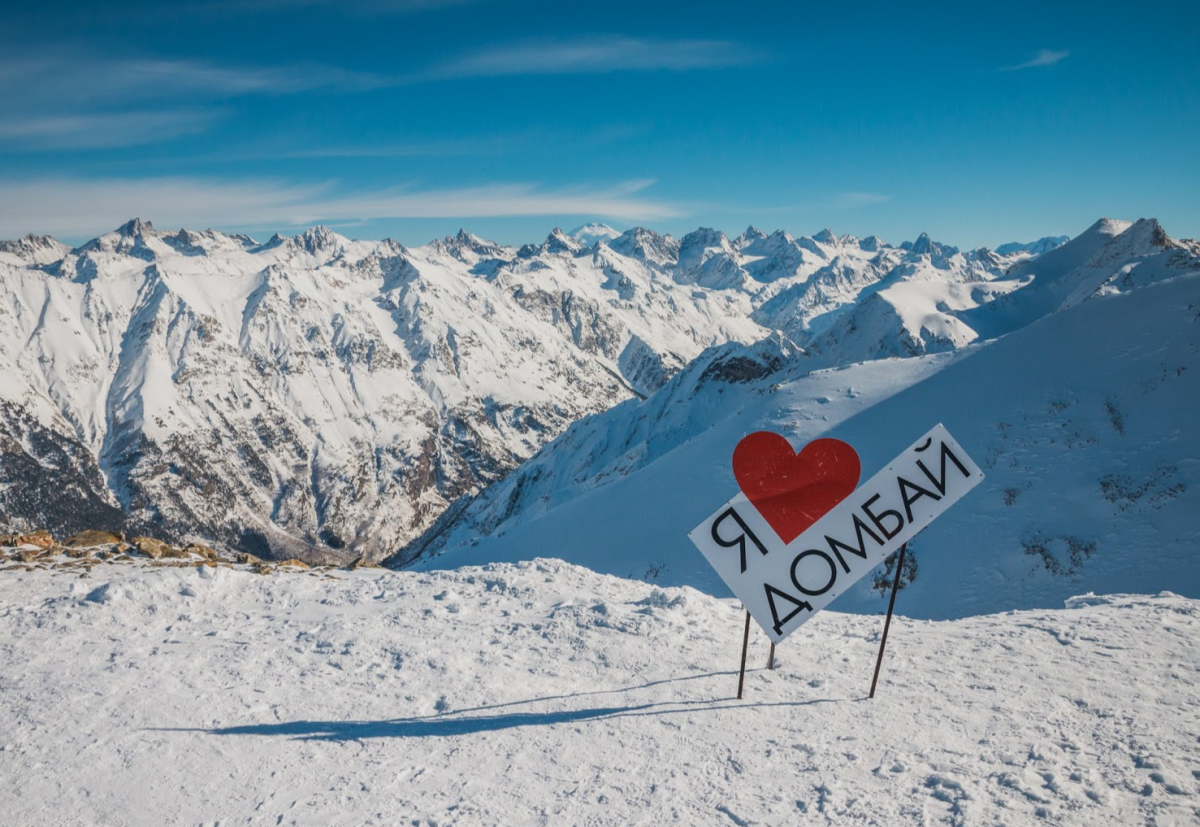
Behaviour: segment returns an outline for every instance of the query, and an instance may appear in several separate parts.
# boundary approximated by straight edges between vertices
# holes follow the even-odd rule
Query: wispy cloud
[[[74,150],[146,145],[202,132],[225,113],[221,109],[232,99],[257,95],[283,95],[322,90],[353,92],[370,90],[394,84],[394,80],[367,73],[311,64],[268,67],[225,66],[205,61],[144,58],[97,59],[74,55],[20,56],[0,55],[0,108],[6,113],[0,125],[0,145],[23,150]],[[176,102],[184,98],[190,105],[181,109]]]
[[[409,143],[353,145],[330,145],[278,151],[262,151],[232,158],[248,160],[270,158],[299,159],[357,158],[449,157],[497,154],[520,143],[516,138],[500,136],[486,138],[419,141]]]
[[[372,191],[340,192],[333,184],[299,185],[275,181],[249,181],[172,177],[145,179],[48,179],[0,182],[0,238],[16,237],[30,231],[73,238],[106,232],[136,214],[153,220],[161,226],[224,227],[307,225],[319,222],[409,218],[469,218],[535,216],[593,216],[630,221],[655,221],[683,214],[675,205],[646,196],[652,181],[638,180],[607,186],[544,187],[527,183],[489,184],[471,187],[432,189],[396,187]]]
[[[185,11],[198,12],[210,12],[224,14],[234,12],[246,14],[263,13],[276,13],[283,10],[327,7],[339,11],[365,15],[410,14],[491,2],[496,0],[195,0],[189,3],[184,3],[182,7]]]
[[[890,196],[885,194],[857,191],[835,193],[828,203],[829,207],[835,209],[850,209],[874,205],[890,201]]]
[[[390,85],[395,81],[373,74],[313,64],[301,64],[271,67],[225,66],[205,61],[145,58],[137,59],[92,59],[53,55],[42,57],[0,57],[0,79],[4,84],[0,99],[6,106],[39,107],[52,103],[59,105],[92,105],[134,101],[141,103],[176,99],[182,95],[196,95],[209,101],[256,94],[288,94],[316,90],[361,91]]]
[[[529,75],[603,73],[622,71],[678,71],[746,65],[763,60],[763,55],[732,41],[691,39],[655,40],[615,36],[557,41],[534,41],[516,45],[487,48],[458,58],[410,76],[409,82],[460,78]]]
[[[100,106],[111,103],[170,101],[187,94],[209,101],[256,95],[283,95],[317,91],[360,92],[458,78],[527,75],[601,73],[621,71],[682,71],[743,65],[763,60],[763,55],[735,42],[720,40],[654,40],[608,36],[599,38],[534,42],[480,49],[433,66],[397,74],[382,74],[311,63],[272,66],[226,65],[201,60],[153,58],[102,58],[63,54],[0,57],[0,104],[32,110],[49,104]]]
[[[459,137],[414,135],[406,139],[400,135],[391,143],[354,143],[303,145],[303,138],[298,146],[295,136],[287,136],[285,143],[278,139],[247,145],[236,151],[220,151],[212,155],[192,157],[211,162],[238,161],[258,161],[284,159],[461,157],[497,155],[516,151],[527,152],[533,147],[568,144],[585,150],[639,139],[650,131],[650,127],[640,123],[613,123],[605,125],[589,125],[585,128],[555,129],[532,128],[503,133],[491,131],[487,134]]]
[[[480,49],[436,65],[395,74],[383,74],[310,63],[272,66],[226,65],[203,60],[142,57],[105,58],[73,53],[0,55],[0,107],[6,114],[0,141],[13,149],[80,149],[143,145],[199,132],[219,116],[213,109],[237,98],[323,92],[363,92],[465,78],[561,74],[594,74],[624,71],[682,71],[743,65],[762,60],[763,56],[738,43],[722,40],[655,40],[605,35],[597,38],[529,42]],[[312,157],[446,154],[445,146],[427,142],[421,146],[381,148],[331,147],[308,150]],[[412,8],[474,0],[411,0]],[[326,0],[274,0],[280,3],[318,3]],[[190,107],[181,111],[175,101],[187,98]]]
[[[150,144],[204,131],[219,115],[215,110],[175,110],[177,111],[41,115],[23,117],[11,116],[0,124],[0,145],[37,151],[95,149]]]
[[[1033,57],[1026,61],[1012,66],[1002,67],[1001,71],[1015,71],[1047,66],[1054,65],[1069,56],[1070,52],[1067,50],[1055,50],[1041,49]]]

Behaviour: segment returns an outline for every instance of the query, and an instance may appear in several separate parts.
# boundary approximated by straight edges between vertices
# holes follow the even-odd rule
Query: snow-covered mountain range
[[[941,420],[985,469],[985,484],[926,531],[913,545],[923,568],[904,611],[933,618],[1052,604],[1081,589],[1154,591],[1167,587],[1200,593],[1200,560],[1195,553],[1194,515],[1200,510],[1200,440],[1191,421],[1200,389],[1200,244],[1171,240],[1152,219],[1134,223],[1103,220],[1061,247],[1010,266],[997,278],[973,269],[992,253],[952,254],[958,270],[939,271],[932,243],[916,266],[891,249],[874,258],[900,257],[903,261],[838,311],[815,317],[806,332],[796,312],[789,331],[808,336],[803,347],[780,331],[750,346],[731,343],[709,350],[647,400],[632,400],[576,424],[513,474],[446,519],[396,562],[428,568],[554,555],[608,573],[726,593],[724,586],[686,538],[686,533],[737,490],[729,462],[734,447],[747,432],[765,428],[784,434],[798,447],[819,436],[836,436],[856,446],[868,477],[929,427]],[[866,580],[838,601],[838,609],[876,610],[880,599]],[[801,285],[814,290],[828,269]]]
[[[396,560],[447,547],[447,539],[528,518],[531,501],[561,499],[559,488],[511,472],[579,419],[625,404],[579,428],[623,422],[628,412],[680,395],[689,382],[761,382],[780,369],[793,375],[875,358],[948,352],[1023,325],[1065,304],[1198,268],[1196,245],[1169,239],[1155,222],[1100,222],[1066,246],[1050,238],[1003,253],[983,249],[964,252],[924,237],[898,246],[824,232],[806,238],[749,229],[736,239],[706,228],[677,239],[638,227],[623,234],[596,224],[513,249],[463,233],[419,247],[350,240],[322,227],[264,242],[214,231],[162,231],[136,220],[75,249],[38,236],[0,244],[0,316],[9,335],[0,341],[0,519],[13,528],[128,527],[178,541],[198,538],[264,554],[313,558],[400,553]],[[667,446],[680,434],[655,427],[642,447]],[[711,412],[698,405],[690,415],[697,423]]]

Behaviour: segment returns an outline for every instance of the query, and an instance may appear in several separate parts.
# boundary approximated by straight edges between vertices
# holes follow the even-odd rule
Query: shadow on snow
[[[374,738],[406,738],[458,736],[530,726],[546,726],[629,717],[660,716],[684,713],[691,714],[735,708],[796,707],[837,701],[827,698],[804,701],[746,703],[730,698],[706,700],[677,700],[547,711],[517,711],[494,713],[494,710],[589,696],[627,693],[663,684],[738,674],[734,672],[713,672],[693,676],[656,681],[632,687],[542,697],[458,710],[439,714],[377,721],[298,721],[244,725],[207,729],[185,728],[163,728],[158,731],[197,731],[217,735],[250,735],[290,737],[299,740],[347,741]]]

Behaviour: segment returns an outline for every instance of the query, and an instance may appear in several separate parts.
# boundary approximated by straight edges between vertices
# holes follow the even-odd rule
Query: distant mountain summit
[[[1026,243],[1010,242],[998,246],[995,251],[1001,255],[1012,255],[1022,253],[1033,255],[1040,255],[1061,246],[1070,240],[1070,236],[1047,236],[1035,241]]]
[[[615,239],[622,234],[606,224],[593,222],[582,225],[569,232],[569,236],[585,246],[592,246],[598,241]]]

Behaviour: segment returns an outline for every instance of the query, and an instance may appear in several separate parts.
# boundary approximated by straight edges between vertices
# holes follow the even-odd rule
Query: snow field
[[[0,603],[0,822],[17,825],[308,824],[855,824],[859,825],[1192,824],[1200,817],[1200,603],[1173,595],[1080,597],[1063,609],[1016,612],[945,622],[895,619],[877,698],[866,699],[882,618],[824,612],[779,648],[775,672],[765,671],[767,640],[753,630],[745,701],[733,700],[742,625],[740,607],[687,588],[660,588],[549,560],[427,573],[370,571],[263,576],[225,569],[100,568],[85,578],[45,571],[4,573]]]

